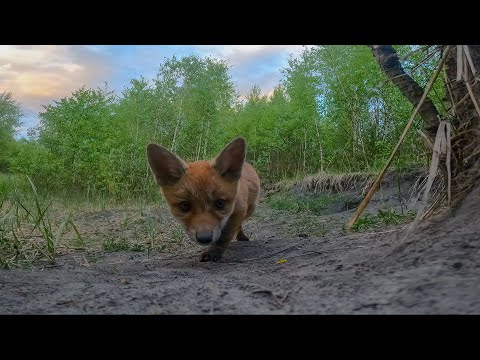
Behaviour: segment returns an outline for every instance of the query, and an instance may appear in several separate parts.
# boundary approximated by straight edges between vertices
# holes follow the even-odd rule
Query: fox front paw
[[[222,252],[218,250],[210,249],[201,254],[200,259],[201,262],[214,261],[219,261],[222,257]]]

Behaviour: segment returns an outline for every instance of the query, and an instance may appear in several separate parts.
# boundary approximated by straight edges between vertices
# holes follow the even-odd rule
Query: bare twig
[[[450,85],[448,82],[448,77],[445,68],[443,70],[445,84],[447,88],[447,90],[449,94],[451,105],[452,103],[452,108],[450,109],[454,114],[455,103],[451,90]]]
[[[409,69],[409,72],[412,73],[425,63],[437,52],[438,52],[439,48],[437,48],[430,53],[423,59],[418,62],[413,68]],[[380,83],[379,88],[383,87],[385,85],[395,79],[406,76],[410,76],[406,73],[403,74],[399,75],[398,75],[388,79]],[[408,54],[399,60],[404,61]],[[410,53],[410,55],[414,52],[418,51],[419,50],[415,50]]]
[[[406,60],[409,57],[415,53],[425,50],[426,50],[432,46],[433,45],[426,45],[411,51],[406,54],[401,58],[399,59],[402,61]]]
[[[462,99],[457,102],[459,103],[454,104],[450,109],[446,115],[447,115],[451,112],[453,113],[456,108],[460,105],[470,96],[468,92]],[[473,86],[477,83],[477,79],[476,78],[472,85]]]
[[[451,204],[451,125],[449,122],[446,127],[446,160],[447,182],[447,192],[448,206],[452,205]]]
[[[426,134],[424,132],[419,129],[417,131],[421,136],[424,140],[430,150],[434,149],[433,148],[433,144]]]
[[[283,304],[290,295],[292,292],[292,290],[287,290],[289,291],[286,291],[284,296],[283,297],[280,301],[280,303],[282,303]]]
[[[471,154],[464,158],[465,163],[466,162],[470,160],[472,158],[479,154],[480,154],[480,147],[478,144],[476,148],[475,148]]]
[[[465,84],[467,88],[469,94],[477,112],[480,118],[480,108],[476,98],[475,97],[472,89],[469,83],[469,81],[465,81]]]
[[[365,248],[368,246],[361,245],[360,246],[342,247],[338,248],[334,248],[322,250],[311,250],[300,254],[288,256],[288,259],[305,256],[316,254],[326,253],[334,251],[344,250],[356,248]],[[236,261],[228,262],[228,264],[232,264],[251,261],[264,259],[265,258],[269,258],[280,252],[282,252],[286,250],[286,249],[281,250],[281,251],[260,257],[245,259],[238,260]]]
[[[473,61],[470,54],[470,49],[469,51],[468,45],[463,45],[464,50],[466,58],[467,58],[469,64],[473,75],[475,76],[476,74],[476,69],[474,65]]]
[[[457,68],[457,73],[456,78],[457,82],[461,80],[462,79],[463,71],[463,46],[461,45],[457,45],[457,62],[456,60]]]

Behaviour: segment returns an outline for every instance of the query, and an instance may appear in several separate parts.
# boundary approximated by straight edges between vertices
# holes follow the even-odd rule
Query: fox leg
[[[249,239],[246,235],[243,230],[242,226],[241,224],[237,234],[236,239],[239,241],[249,241]]]
[[[230,242],[235,236],[235,234],[241,232],[241,225],[243,218],[242,216],[238,216],[232,215],[225,226],[218,240],[214,244],[209,247],[207,251],[203,252],[200,257],[200,261],[216,261],[220,260],[223,254],[228,246]]]

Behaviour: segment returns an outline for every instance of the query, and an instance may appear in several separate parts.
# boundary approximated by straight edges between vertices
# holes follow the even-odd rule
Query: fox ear
[[[158,184],[161,186],[172,184],[178,181],[185,172],[186,164],[183,160],[165,148],[159,145],[151,143],[147,145],[147,156],[150,168]]]
[[[214,167],[218,173],[222,176],[233,180],[237,180],[240,178],[246,154],[246,144],[244,138],[238,137],[229,143],[219,154],[214,161]]]

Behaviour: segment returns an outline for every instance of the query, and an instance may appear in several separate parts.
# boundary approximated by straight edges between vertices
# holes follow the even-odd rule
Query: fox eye
[[[223,209],[224,209],[225,205],[225,200],[223,199],[217,199],[215,202],[215,204],[216,208],[220,210]]]
[[[184,212],[188,212],[191,208],[191,204],[189,202],[185,201],[181,202],[180,202],[178,206],[179,206],[180,210]]]

